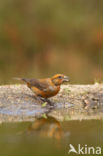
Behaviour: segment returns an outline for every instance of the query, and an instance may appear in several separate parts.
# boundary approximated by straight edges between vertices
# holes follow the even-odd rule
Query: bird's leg
[[[35,96],[35,98],[37,101],[44,102],[42,97],[40,96]]]
[[[41,102],[47,102],[48,103],[47,99],[42,97],[39,95],[35,97],[37,98],[36,99]]]
[[[47,102],[47,104],[50,104],[48,105],[53,106],[55,104],[49,100],[49,99],[41,97],[42,96],[36,96],[36,99],[41,102]]]

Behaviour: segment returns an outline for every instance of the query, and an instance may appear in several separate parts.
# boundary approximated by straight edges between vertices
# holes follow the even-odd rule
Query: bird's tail
[[[21,81],[27,82],[25,78],[21,78],[15,77],[13,79]]]

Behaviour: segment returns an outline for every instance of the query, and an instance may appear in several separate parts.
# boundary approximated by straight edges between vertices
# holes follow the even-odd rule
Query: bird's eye
[[[63,76],[58,76],[59,79],[63,78],[61,77]]]

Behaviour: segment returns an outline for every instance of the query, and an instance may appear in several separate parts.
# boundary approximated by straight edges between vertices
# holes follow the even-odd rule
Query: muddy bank
[[[92,85],[62,85],[61,90],[58,95],[50,99],[52,103],[52,107],[48,104],[38,100],[36,98],[31,91],[31,90],[28,89],[26,85],[10,85],[0,86],[0,123],[5,122],[26,121],[32,121],[37,117],[44,116],[45,118],[47,113],[51,116],[52,116],[61,121],[64,120],[73,120],[94,119],[103,119],[103,85],[101,84],[96,84]]]

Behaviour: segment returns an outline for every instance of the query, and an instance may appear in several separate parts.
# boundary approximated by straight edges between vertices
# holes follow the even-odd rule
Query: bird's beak
[[[70,80],[68,76],[64,76],[64,80],[62,81],[66,82],[69,82]]]

